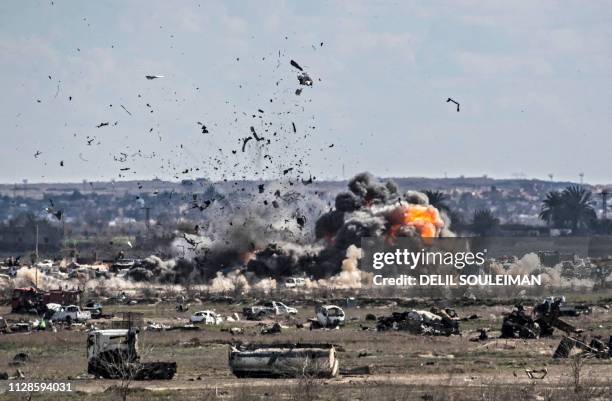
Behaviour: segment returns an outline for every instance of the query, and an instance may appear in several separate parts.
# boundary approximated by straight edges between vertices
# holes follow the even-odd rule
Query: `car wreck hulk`
[[[556,328],[567,333],[577,333],[581,331],[560,318],[563,314],[563,310],[561,307],[564,302],[564,298],[547,298],[545,301],[535,306],[532,314],[528,314],[522,304],[516,305],[514,310],[504,318],[501,330],[501,338],[514,338],[533,339],[541,337],[551,336]]]
[[[140,362],[140,357],[138,351],[138,344],[137,331],[133,329],[113,329],[111,330],[96,330],[89,333],[87,341],[88,373],[107,379],[148,380],[169,380],[174,377],[177,367],[176,362]]]
[[[414,310],[402,312],[395,312],[390,316],[384,316],[379,318],[376,327],[378,331],[397,330],[408,331],[414,334],[425,335],[439,335],[443,336],[460,335],[459,324],[459,320],[454,310],[449,308],[441,309],[433,307],[430,311],[420,310]]]

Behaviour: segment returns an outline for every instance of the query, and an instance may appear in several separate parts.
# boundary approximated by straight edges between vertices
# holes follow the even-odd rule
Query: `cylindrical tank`
[[[333,377],[338,376],[339,364],[334,346],[329,344],[251,344],[247,345],[236,345],[230,346],[229,355],[229,364],[232,371],[237,377]]]

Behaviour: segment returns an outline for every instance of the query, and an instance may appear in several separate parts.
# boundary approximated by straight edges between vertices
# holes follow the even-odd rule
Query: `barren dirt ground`
[[[424,337],[401,332],[379,332],[363,329],[375,327],[375,322],[364,318],[368,314],[379,316],[408,309],[390,302],[384,305],[347,308],[347,325],[338,330],[318,330],[298,329],[295,324],[313,316],[314,307],[297,303],[299,314],[294,319],[281,321],[285,328],[281,334],[261,336],[259,322],[242,321],[214,326],[202,326],[196,331],[140,332],[140,344],[144,360],[177,361],[178,373],[172,381],[135,382],[130,387],[147,389],[130,393],[130,399],[237,399],[353,399],[505,399],[498,396],[484,396],[494,391],[521,399],[518,395],[547,399],[550,393],[568,394],[575,390],[576,384],[572,359],[559,361],[550,357],[562,336],[559,331],[551,338],[534,340],[498,339],[503,313],[511,311],[511,305],[488,306],[484,305],[465,306],[456,308],[460,317],[476,315],[480,318],[461,322],[462,336],[442,337]],[[33,393],[32,399],[118,399],[112,387],[120,385],[118,381],[93,379],[86,374],[86,331],[79,329],[0,335],[0,371],[13,375],[18,367],[29,382],[72,382],[72,394]],[[338,345],[341,368],[351,368],[370,365],[372,374],[360,376],[344,376],[328,380],[303,380],[237,379],[230,372],[227,359],[229,343],[238,342],[326,342]],[[172,302],[161,302],[154,305],[113,305],[106,308],[104,313],[127,311],[144,312],[145,320],[168,324],[184,323],[192,313],[198,310],[213,309],[225,316],[241,310],[244,304],[218,303],[191,304],[189,312],[177,313]],[[607,381],[612,377],[611,361],[588,359],[580,369],[582,385],[597,393],[598,399],[611,399]],[[612,312],[597,305],[591,315],[564,319],[591,334],[601,334],[606,341],[612,330]],[[7,392],[9,381],[0,381],[0,399],[28,399],[28,394]],[[548,369],[548,375],[543,380],[529,379],[525,373],[526,369]],[[470,341],[481,327],[491,328],[490,339],[483,342]],[[31,360],[20,366],[11,365],[12,357],[19,352],[26,352]],[[243,327],[246,334],[233,336],[222,328]],[[9,313],[9,307],[1,307],[0,315],[10,319],[20,317]],[[94,323],[101,328],[108,323],[102,320]],[[315,391],[314,397],[307,397],[310,391]]]

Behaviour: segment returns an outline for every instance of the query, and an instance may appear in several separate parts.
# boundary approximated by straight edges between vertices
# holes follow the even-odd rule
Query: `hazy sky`
[[[266,163],[262,155],[273,154],[277,168],[266,169],[265,178],[283,176],[282,170],[303,155],[302,170],[321,178],[337,178],[368,170],[379,176],[519,176],[577,180],[580,171],[588,182],[612,182],[609,170],[612,142],[612,1],[468,1],[268,2],[148,1],[4,1],[0,2],[0,120],[0,182],[70,181],[129,178],[164,178],[254,176]],[[251,118],[261,107],[274,122],[283,146],[250,143],[245,153],[240,152],[241,137],[248,137],[251,124],[262,130],[265,119]],[[288,64],[291,59],[300,62],[315,82],[296,97],[297,71]],[[459,114],[446,99],[450,96],[462,104]],[[146,80],[144,74],[163,74],[164,79]],[[202,134],[198,121],[203,122],[211,133]],[[200,168],[182,176],[181,169]],[[101,122],[109,122],[111,126],[95,128]],[[288,128],[295,121],[298,134]],[[129,156],[123,163],[121,151]]]

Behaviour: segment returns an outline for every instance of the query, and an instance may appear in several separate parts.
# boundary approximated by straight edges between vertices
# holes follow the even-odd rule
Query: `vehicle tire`
[[[72,320],[71,316],[67,316],[65,320],[68,325],[71,325],[72,324]]]

